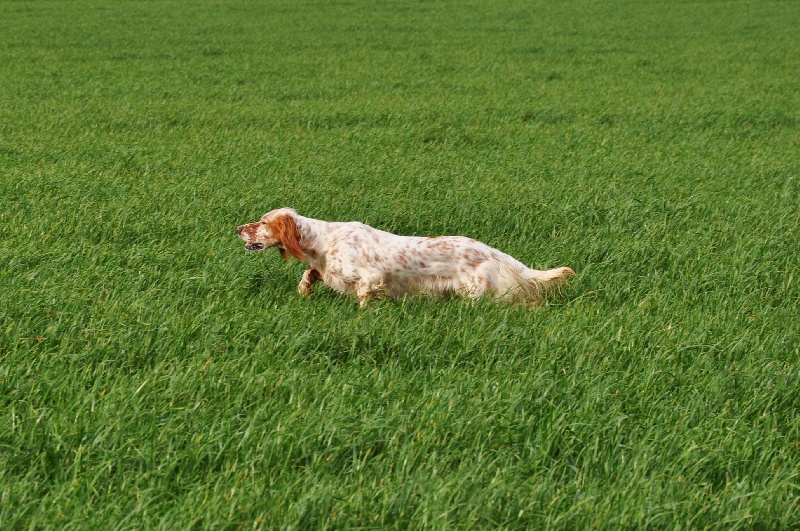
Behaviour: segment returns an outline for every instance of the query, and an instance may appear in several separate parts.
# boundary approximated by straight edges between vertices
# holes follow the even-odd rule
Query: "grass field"
[[[800,3],[788,1],[641,2],[441,1],[344,2],[168,1],[2,1],[0,12],[0,529],[488,527],[571,528],[798,528],[800,517]],[[308,301],[294,291],[304,267],[271,253],[246,253],[233,229],[280,205],[325,220],[357,220],[403,235],[471,235],[537,268],[572,266],[581,277],[563,295],[532,311],[488,302],[378,301],[367,308],[322,288]]]

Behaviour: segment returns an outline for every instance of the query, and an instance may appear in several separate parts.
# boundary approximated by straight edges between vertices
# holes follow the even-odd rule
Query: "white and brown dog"
[[[303,217],[290,208],[281,208],[265,214],[260,221],[237,227],[237,231],[247,250],[255,251],[277,246],[283,259],[292,257],[309,264],[298,287],[299,293],[308,297],[312,285],[319,279],[335,291],[355,295],[363,307],[371,297],[400,298],[407,295],[424,294],[437,297],[455,294],[475,299],[485,296],[514,303],[534,305],[542,301],[547,293],[567,284],[569,277],[576,276],[571,268],[563,267],[542,271],[529,268],[512,257],[473,239],[457,236],[418,237],[400,236],[379,230],[359,222],[329,222]]]

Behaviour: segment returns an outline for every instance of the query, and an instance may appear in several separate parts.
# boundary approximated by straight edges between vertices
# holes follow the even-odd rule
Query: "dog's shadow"
[[[252,292],[261,291],[264,287],[270,283],[270,275],[266,271],[262,271],[251,275],[247,278],[246,285],[246,291]]]
[[[244,278],[243,291],[250,294],[264,294],[268,292],[278,295],[287,295],[296,290],[294,288],[299,280],[295,280],[292,272],[277,268],[263,269],[265,270],[256,271]]]

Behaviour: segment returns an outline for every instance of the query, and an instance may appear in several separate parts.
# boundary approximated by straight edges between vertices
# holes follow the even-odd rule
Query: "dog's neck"
[[[310,265],[315,266],[319,265],[319,260],[323,258],[328,249],[329,243],[329,234],[339,223],[333,223],[306,217],[295,214],[295,220],[301,235],[301,248],[306,253],[307,261]]]

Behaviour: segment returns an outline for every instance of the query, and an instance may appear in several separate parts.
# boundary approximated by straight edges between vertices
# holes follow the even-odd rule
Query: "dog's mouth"
[[[265,245],[262,243],[256,242],[252,242],[254,243],[248,243],[245,245],[245,249],[249,251],[259,251],[264,249]]]

